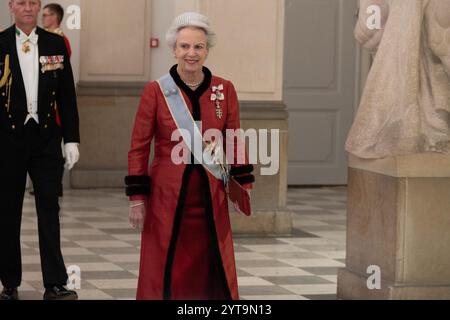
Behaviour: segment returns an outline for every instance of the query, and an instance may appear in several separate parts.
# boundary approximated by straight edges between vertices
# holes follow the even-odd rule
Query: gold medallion
[[[22,47],[22,51],[26,54],[30,52],[31,51],[28,39],[27,41],[23,43]]]

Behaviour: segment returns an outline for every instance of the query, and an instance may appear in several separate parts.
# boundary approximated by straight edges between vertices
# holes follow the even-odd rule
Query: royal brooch
[[[220,101],[224,101],[225,99],[223,92],[222,93],[223,89],[224,89],[222,84],[220,84],[220,85],[212,87],[211,101],[215,101],[216,105],[216,114],[217,118],[221,120],[223,117],[223,112],[222,108],[220,104]]]

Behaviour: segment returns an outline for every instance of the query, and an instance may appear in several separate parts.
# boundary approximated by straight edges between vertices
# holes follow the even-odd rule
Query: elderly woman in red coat
[[[130,198],[130,223],[135,227],[142,229],[140,270],[137,294],[137,299],[212,300],[239,299],[232,234],[229,217],[227,197],[223,181],[218,179],[201,164],[178,164],[173,161],[172,154],[179,141],[171,141],[172,133],[178,129],[159,81],[146,85],[136,116],[129,156],[129,174],[126,178],[127,194]],[[182,94],[193,120],[202,122],[201,132],[211,129],[217,129],[224,133],[229,129],[240,129],[238,98],[232,82],[212,75],[209,69],[203,66],[210,49],[214,44],[215,36],[206,17],[197,13],[189,12],[178,16],[166,36],[168,44],[172,48],[177,64],[171,68],[170,75]],[[230,174],[246,189],[250,189],[254,179],[252,173],[253,167],[245,163],[231,166]],[[154,158],[149,169],[150,144],[154,138]]]

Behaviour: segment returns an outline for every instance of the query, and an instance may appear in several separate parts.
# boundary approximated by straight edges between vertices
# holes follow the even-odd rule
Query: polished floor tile
[[[345,254],[346,200],[346,188],[297,188],[288,190],[288,205],[294,214],[294,230],[291,237],[268,237],[252,238],[235,236],[235,250],[240,296],[245,300],[301,300],[336,299],[337,270],[344,265]],[[77,267],[81,272],[81,289],[77,290],[80,299],[86,300],[103,299],[135,299],[136,287],[139,267],[140,235],[129,227],[127,215],[127,201],[120,189],[101,189],[97,190],[66,190],[61,202],[61,232],[62,248],[67,268]],[[22,230],[23,282],[20,291],[20,298],[26,300],[42,299],[43,292],[37,231],[37,223],[33,197],[27,194],[24,203]]]

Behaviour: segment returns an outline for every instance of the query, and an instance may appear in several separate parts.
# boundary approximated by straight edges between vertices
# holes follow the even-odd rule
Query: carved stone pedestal
[[[450,157],[437,154],[422,154],[409,156],[370,161],[350,158],[349,180],[346,267],[338,272],[338,297],[342,299],[450,299]],[[381,273],[381,289],[369,290],[367,283],[370,276],[367,272],[368,266],[379,266]]]

